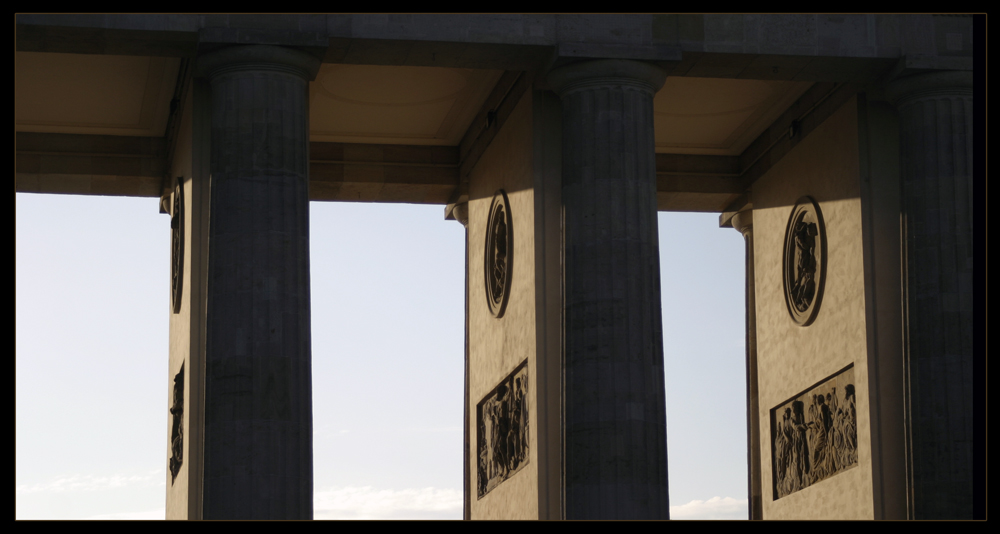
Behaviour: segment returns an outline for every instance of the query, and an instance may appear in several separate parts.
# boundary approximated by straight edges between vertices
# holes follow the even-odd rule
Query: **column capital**
[[[605,86],[631,86],[655,94],[664,84],[667,76],[666,71],[652,64],[636,61],[635,60],[598,60],[581,62],[558,68],[550,72],[547,77],[548,85],[561,97],[577,90]]]
[[[942,96],[972,95],[973,75],[972,71],[935,71],[898,78],[888,83],[885,89],[885,97],[898,108],[920,99]]]
[[[468,212],[468,201],[465,201],[447,205],[445,211],[446,211],[445,218],[447,220],[455,220],[464,226],[467,227],[469,219]]]
[[[264,70],[281,71],[296,75],[308,81],[314,80],[320,67],[320,59],[304,52],[290,48],[270,45],[242,45],[223,48],[200,55],[197,60],[196,72],[198,76],[212,78],[228,72],[254,70]]]
[[[731,220],[732,227],[741,233],[745,237],[752,232],[753,218],[753,211],[750,209],[738,212],[734,215]]]

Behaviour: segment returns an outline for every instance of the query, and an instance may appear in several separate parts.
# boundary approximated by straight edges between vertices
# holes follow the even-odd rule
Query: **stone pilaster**
[[[469,265],[468,227],[469,218],[468,201],[446,206],[446,217],[461,223],[465,229],[465,308],[464,359],[463,444],[463,520],[471,520],[471,468],[469,460],[471,442],[470,433],[469,362]]]
[[[973,97],[971,72],[934,72],[899,78],[888,85],[886,93],[898,109],[900,117],[902,223],[904,243],[904,343],[907,391],[907,426],[909,517],[913,519],[971,519],[973,498],[973,246],[972,213]]]
[[[308,82],[318,70],[319,60],[297,50],[261,45],[229,47],[203,55],[198,61],[199,73],[210,81],[212,106],[211,145],[211,218],[209,248],[205,390],[205,443],[203,519],[312,519],[313,513],[308,158]]]
[[[563,123],[562,194],[564,222],[564,459],[564,511],[566,519],[668,519],[666,425],[659,272],[653,114],[653,96],[666,80],[664,71],[649,64],[623,60],[601,60],[574,64],[551,72],[547,80],[562,100]]]
[[[762,507],[760,425],[759,401],[757,371],[756,314],[753,227],[753,212],[751,208],[734,215],[731,221],[733,227],[745,237],[745,273],[746,337],[747,399],[748,477],[748,518],[752,520],[763,520]]]

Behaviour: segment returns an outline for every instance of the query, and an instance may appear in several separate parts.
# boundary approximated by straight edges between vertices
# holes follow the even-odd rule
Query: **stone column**
[[[895,80],[889,84],[885,92],[899,110],[900,118],[902,224],[904,243],[904,347],[907,389],[909,517],[913,519],[973,519],[973,318],[972,143],[973,105],[972,72],[928,72]]]
[[[751,208],[734,215],[731,221],[733,227],[745,237],[745,272],[746,338],[747,400],[748,478],[748,519],[755,520],[762,520],[761,455],[759,420],[760,422],[757,369],[755,285],[753,229],[753,213]]]
[[[320,60],[296,50],[260,45],[229,47],[203,55],[198,61],[199,73],[210,80],[212,107],[211,132],[211,214],[209,251],[206,348],[203,519],[312,519],[313,511],[308,159],[308,83],[317,73]]]
[[[668,519],[666,425],[660,293],[653,113],[653,95],[665,82],[665,72],[649,64],[624,60],[602,60],[578,63],[552,71],[547,79],[561,99],[563,116],[562,199],[563,206],[564,284],[564,511],[566,519]]]
[[[470,432],[469,369],[469,283],[468,230],[468,201],[446,206],[446,218],[451,218],[462,224],[465,229],[465,342],[464,366],[463,437],[463,520],[471,520],[471,468],[469,460],[471,447]]]

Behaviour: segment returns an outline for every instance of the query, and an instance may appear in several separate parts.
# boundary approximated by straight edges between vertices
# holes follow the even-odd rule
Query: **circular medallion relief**
[[[488,217],[484,268],[487,300],[491,312],[496,318],[501,318],[504,314],[510,291],[512,264],[512,243],[513,239],[512,222],[507,194],[502,190],[498,190],[493,198]]]
[[[171,219],[172,239],[171,250],[171,302],[173,313],[179,313],[182,295],[183,256],[184,248],[184,216],[183,212],[184,206],[182,177],[178,177],[175,183]]]
[[[784,244],[783,267],[783,282],[786,304],[793,321],[802,326],[807,326],[814,321],[820,306],[825,276],[826,260],[826,248],[825,229],[819,206],[811,197],[806,196],[799,199],[793,209],[787,225]]]

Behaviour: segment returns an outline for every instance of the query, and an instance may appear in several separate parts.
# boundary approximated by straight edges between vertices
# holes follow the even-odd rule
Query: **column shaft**
[[[908,393],[908,437],[910,502],[911,519],[972,519],[973,496],[973,337],[972,144],[973,98],[970,72],[939,72],[906,77],[891,83],[887,91],[900,112],[901,178],[905,264],[904,322]]]
[[[313,514],[308,165],[308,79],[312,58],[295,51],[275,47],[259,46],[228,48],[199,58],[212,87],[211,212],[207,314],[204,519],[311,519]]]
[[[668,518],[666,427],[653,122],[653,96],[666,79],[657,67],[631,61],[593,61],[554,71],[549,78],[562,99],[563,115],[562,197],[564,210],[564,370],[565,518],[572,519]]]

